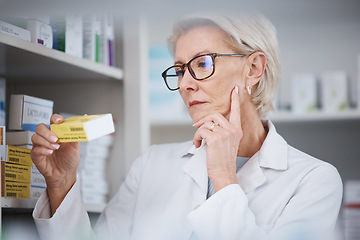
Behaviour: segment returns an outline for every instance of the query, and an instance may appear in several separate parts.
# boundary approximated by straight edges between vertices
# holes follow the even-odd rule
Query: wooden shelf
[[[4,75],[8,80],[25,81],[45,81],[43,80],[50,81],[55,80],[59,81],[87,80],[85,81],[98,80],[107,80],[118,81],[123,79],[123,72],[121,69],[104,65],[70,55],[63,52],[47,48],[0,32],[0,75]]]

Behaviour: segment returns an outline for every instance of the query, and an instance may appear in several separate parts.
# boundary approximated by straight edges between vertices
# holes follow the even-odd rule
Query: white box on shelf
[[[98,146],[107,147],[111,148],[110,147],[112,146],[113,142],[113,138],[114,138],[113,134],[109,134],[104,136],[93,140],[88,142],[82,142],[87,144],[85,145],[88,147]]]
[[[6,103],[5,105],[6,97],[6,81],[5,79],[0,77],[0,126],[5,126],[6,124],[6,108],[5,110]]]
[[[84,203],[93,204],[103,204],[107,202],[107,195],[103,194],[93,193],[82,193],[82,198]]]
[[[66,15],[65,46],[65,53],[82,58],[83,56],[83,25],[82,16],[80,15],[68,15],[67,17]]]
[[[317,84],[316,75],[309,73],[304,73],[300,74],[295,74],[292,78],[292,104],[291,108],[294,113],[303,113],[315,111],[317,106]]]
[[[108,194],[109,192],[109,186],[108,182],[102,179],[99,179],[95,181],[89,181],[85,179],[81,179],[81,191],[84,193],[91,193]]]
[[[36,131],[37,124],[43,123],[49,126],[50,124],[50,118],[53,112],[53,101],[26,95],[20,95],[16,94],[11,96],[10,100],[9,119],[9,130],[25,130]]]
[[[31,42],[41,45],[42,45],[48,48],[52,48],[53,44],[53,34],[51,25],[36,19],[29,19],[27,23],[27,28],[31,33]]]
[[[348,91],[347,76],[345,72],[341,71],[331,71],[325,72],[321,75],[321,100],[322,110],[326,112],[337,112],[342,111],[347,109],[348,105]]]
[[[78,169],[81,179],[82,179],[86,181],[93,181],[102,180],[106,180],[106,176],[105,169],[101,170],[102,169],[80,169],[79,171]]]
[[[31,138],[35,132],[31,131],[10,131],[6,133],[7,135],[7,144],[10,145],[18,145],[16,146],[23,145],[32,145]]]
[[[108,147],[102,146],[101,145],[95,146],[92,144],[89,146],[88,147],[86,143],[81,143],[80,146],[80,156],[83,157],[87,157],[100,158],[105,159],[109,157],[110,150]]]
[[[0,22],[0,32],[16,37],[26,41],[31,41],[30,31],[26,29],[21,28],[11,24],[1,21]]]
[[[355,203],[360,204],[360,180],[347,180],[344,185],[344,203],[347,204],[351,204]]]
[[[114,23],[113,16],[110,14],[105,14],[101,16],[102,18],[102,24],[101,28],[102,33],[101,40],[101,51],[102,51],[101,55],[102,59],[102,63],[109,66],[114,66],[115,64],[115,60],[114,56],[115,52],[114,31]]]
[[[30,181],[30,185],[35,186],[42,187],[46,187],[46,182],[44,177],[39,171],[36,166],[36,165],[33,164],[31,167],[31,174]]]
[[[80,164],[79,168],[82,169],[87,169],[92,170],[90,169],[102,171],[106,169],[107,163],[107,158],[88,157],[84,157],[80,156]]]
[[[39,199],[39,198],[44,191],[45,191],[46,187],[36,186],[34,186],[30,185],[30,199]]]
[[[100,45],[101,25],[100,16],[98,15],[85,15],[83,18],[83,57],[90,60],[94,62],[100,62]]]

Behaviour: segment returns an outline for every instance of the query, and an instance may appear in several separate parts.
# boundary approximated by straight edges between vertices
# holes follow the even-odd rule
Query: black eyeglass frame
[[[226,56],[243,57],[247,55],[241,54],[227,54],[209,53],[205,53],[207,54],[203,54],[196,56],[186,63],[181,65],[174,65],[167,68],[162,74],[162,76],[167,87],[170,91],[175,91],[179,89],[180,87],[175,88],[171,88],[168,84],[166,79],[167,75],[168,74],[166,74],[169,69],[176,67],[180,67],[184,73],[185,75],[185,66],[189,71],[190,75],[196,80],[200,80],[198,81],[204,80],[210,77],[214,74],[215,70],[215,58],[221,56]],[[204,56],[211,56],[212,58],[212,65],[213,69],[212,72],[209,76],[202,78],[197,78],[194,73],[191,67],[189,67],[191,62],[197,58],[202,57]],[[176,76],[172,75],[170,75],[174,77]]]

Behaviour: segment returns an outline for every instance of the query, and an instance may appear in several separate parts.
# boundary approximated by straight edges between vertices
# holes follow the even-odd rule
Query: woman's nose
[[[194,90],[196,90],[198,88],[198,84],[196,78],[195,80],[191,74],[190,75],[189,69],[186,69],[186,70],[179,84],[180,89],[189,91]]]

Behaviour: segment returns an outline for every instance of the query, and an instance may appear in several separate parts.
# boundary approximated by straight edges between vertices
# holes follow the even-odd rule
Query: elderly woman
[[[76,170],[79,163],[79,143],[57,144],[55,135],[44,125],[39,125],[33,139],[32,159],[47,181],[47,190],[40,198],[34,211],[34,216],[40,235],[44,239],[65,239],[80,235],[86,239],[95,235],[102,239],[199,239],[208,240],[257,239],[328,239],[336,222],[342,198],[342,184],[337,170],[329,164],[314,158],[292,147],[277,133],[273,124],[269,121],[262,120],[271,108],[279,77],[279,56],[275,28],[263,17],[257,16],[240,20],[227,17],[197,17],[182,20],[176,24],[169,45],[174,54],[175,64],[164,71],[163,77],[168,88],[173,91],[178,90],[197,130],[191,142],[153,146],[135,161],[129,173],[116,196],[111,200],[101,215],[93,232],[81,201],[79,184],[76,180]],[[51,123],[61,123],[64,119],[58,115],[52,115]]]

